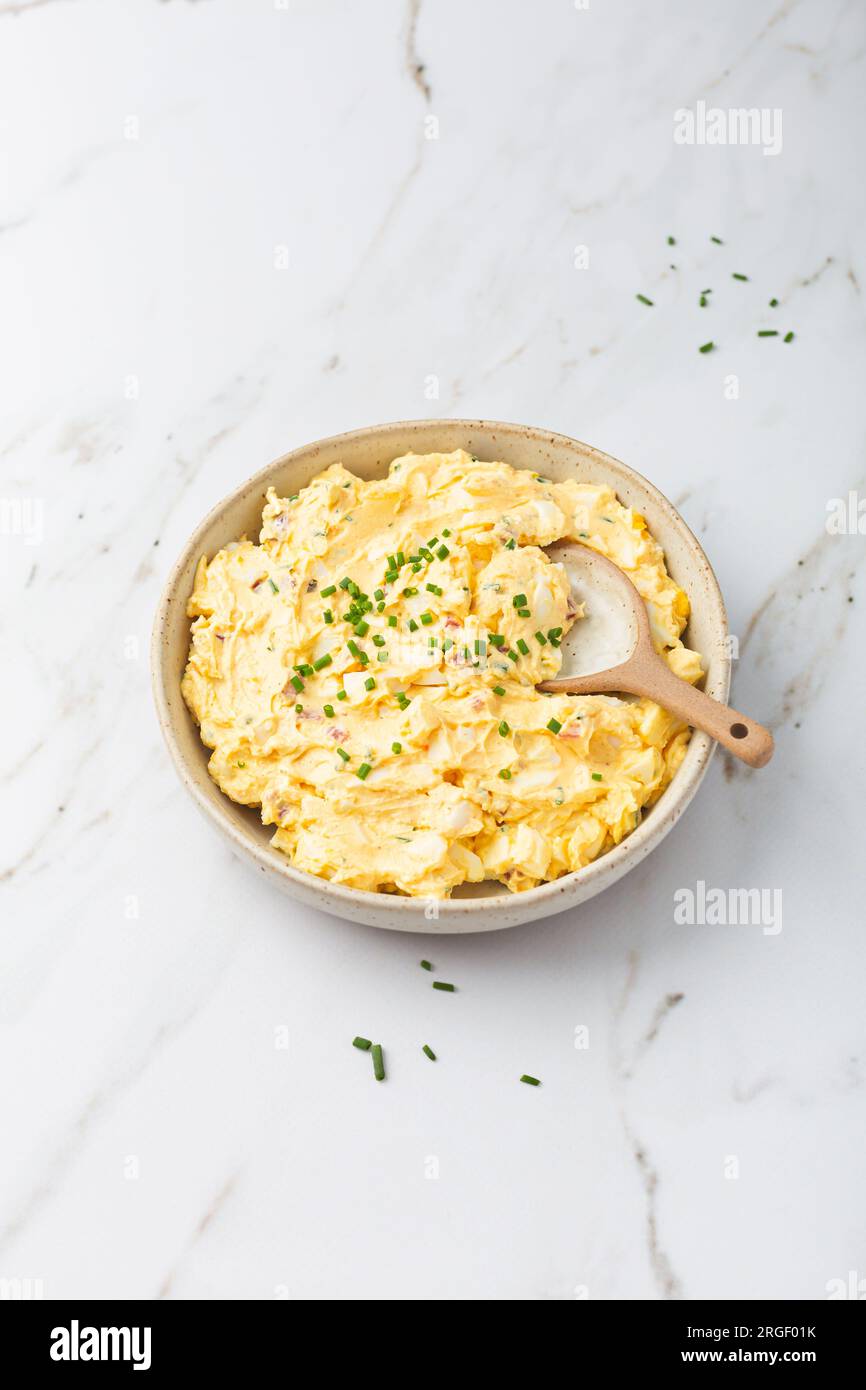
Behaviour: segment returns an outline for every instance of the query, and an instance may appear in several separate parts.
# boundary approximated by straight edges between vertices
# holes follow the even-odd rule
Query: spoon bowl
[[[651,699],[673,714],[709,734],[737,758],[752,767],[762,767],[771,759],[775,743],[769,730],[739,712],[708,696],[674,673],[663,656],[655,651],[647,607],[629,577],[612,561],[578,542],[561,542],[547,548],[550,559],[564,567],[575,602],[586,605],[586,615],[574,624],[562,641],[563,675],[539,685],[541,691],[575,694],[628,693]]]

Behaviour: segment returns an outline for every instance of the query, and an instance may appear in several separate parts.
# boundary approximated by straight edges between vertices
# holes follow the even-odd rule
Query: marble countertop
[[[502,1299],[827,1298],[865,1276],[862,845],[864,538],[855,521],[864,478],[864,12],[842,0],[665,0],[661,3],[346,0],[0,1],[0,327],[4,709],[0,956],[0,1280],[45,1297]],[[293,906],[234,859],[182,793],[160,739],[150,696],[147,639],[156,599],[174,556],[209,505],[269,459],[303,442],[367,423],[429,415],[519,420],[574,435],[628,461],[675,500],[707,550],[726,596],[735,646],[733,701],[774,728],[777,758],[755,775],[718,756],[690,812],[649,860],[604,894],[573,912],[495,936],[435,940],[376,932]],[[677,895],[697,886],[763,890],[773,916],[731,925],[677,921]],[[743,108],[765,113],[748,143],[707,143],[712,120]],[[385,1043],[389,1080],[377,1086],[350,1039],[359,1032]],[[455,996],[433,994],[421,955],[460,986]]]

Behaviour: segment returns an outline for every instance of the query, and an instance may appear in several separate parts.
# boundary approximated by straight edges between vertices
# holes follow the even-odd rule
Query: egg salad
[[[220,788],[237,803],[260,808],[263,824],[275,826],[273,844],[297,869],[356,888],[440,899],[465,882],[497,880],[516,893],[583,867],[626,837],[672,778],[684,756],[690,728],[648,699],[544,694],[534,687],[560,672],[562,637],[581,616],[563,571],[542,548],[560,539],[580,540],[625,570],[647,604],[655,644],[677,674],[695,682],[703,675],[700,657],[681,644],[689,600],[667,574],[664,556],[641,515],[620,503],[609,486],[562,482],[458,452],[396,458],[385,478],[363,482],[337,463],[288,499],[268,491],[258,543],[242,538],[199,564],[188,611],[194,622],[182,693],[212,754],[208,768]]]

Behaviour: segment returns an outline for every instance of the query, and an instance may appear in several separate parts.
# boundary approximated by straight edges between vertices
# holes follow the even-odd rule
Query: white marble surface
[[[610,3],[308,0],[130,0],[0,1],[0,332],[3,632],[0,1278],[41,1280],[44,1296],[470,1299],[825,1297],[829,1280],[866,1275],[862,866],[864,536],[827,534],[826,503],[864,482],[864,10],[842,0],[723,0]],[[776,730],[778,755],[766,772],[745,774],[717,759],[687,818],[642,867],[581,910],[499,936],[430,941],[364,929],[294,908],[233,859],[183,796],[162,746],[150,699],[147,649],[150,615],[174,554],[209,505],[269,458],[307,440],[366,423],[432,414],[525,420],[573,434],[625,459],[677,500],[714,562],[740,644],[733,697]],[[674,144],[673,111],[707,103],[783,110],[783,151]],[[782,890],[783,927],[677,925],[674,893],[694,883]],[[357,1031],[385,1043],[390,1077],[379,1087],[350,1040]],[[432,993],[422,954],[460,986],[454,997]],[[776,324],[797,338],[758,340],[756,329]],[[516,1083],[524,1069],[544,1079],[538,1091]]]

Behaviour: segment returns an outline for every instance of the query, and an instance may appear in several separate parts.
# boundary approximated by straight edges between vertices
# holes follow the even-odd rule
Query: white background
[[[827,534],[826,503],[864,484],[863,8],[836,0],[590,1],[350,2],[0,2],[0,374],[3,498],[41,525],[0,536],[3,569],[0,1278],[40,1280],[45,1296],[464,1299],[825,1298],[829,1280],[866,1276],[866,1205],[863,1198],[863,536]],[[174,556],[206,509],[243,478],[290,447],[358,425],[426,415],[499,417],[562,430],[627,460],[677,502],[714,563],[740,644],[733,698],[776,731],[776,760],[754,775],[718,757],[690,813],[646,863],[583,909],[496,936],[435,940],[376,932],[295,907],[232,858],[184,796],[162,746],[150,699],[147,642],[156,597]],[[673,111],[698,103],[782,110],[783,150],[676,145]],[[783,927],[676,925],[674,892],[698,882],[782,891]],[[383,1041],[389,1080],[377,1086],[354,1033]],[[435,994],[417,961],[426,954],[459,992]],[[766,325],[797,332],[793,344],[755,336]]]

